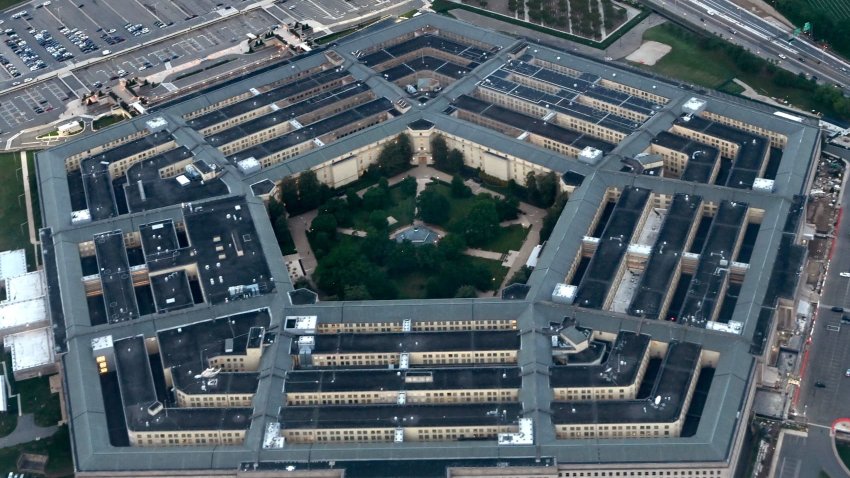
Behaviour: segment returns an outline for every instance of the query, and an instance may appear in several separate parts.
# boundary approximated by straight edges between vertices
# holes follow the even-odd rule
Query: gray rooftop
[[[168,124],[153,134],[147,126],[150,116],[139,117],[38,153],[36,164],[42,217],[47,228],[41,234],[57,350],[64,352],[64,390],[69,406],[75,468],[82,472],[235,469],[246,463],[368,463],[432,461],[479,463],[492,460],[524,464],[536,458],[560,464],[728,462],[743,420],[737,417],[751,387],[752,371],[770,324],[776,298],[794,289],[798,247],[794,243],[800,205],[820,138],[816,120],[805,116],[799,123],[774,115],[776,108],[715,92],[701,91],[620,66],[535,44],[533,58],[581,72],[570,79],[576,92],[650,116],[619,144],[610,144],[473,97],[477,84],[499,69],[553,84],[564,81],[549,70],[509,64],[509,54],[531,55],[527,42],[438,15],[424,14],[401,22],[385,24],[332,48],[345,61],[338,72],[320,50],[155,111]],[[323,302],[303,292],[294,294],[261,196],[274,183],[403,131],[431,129],[485,145],[495,154],[515,156],[559,175],[582,176],[541,255],[523,297],[505,301],[495,298],[403,301]],[[370,411],[349,404],[333,409],[295,409],[287,416],[281,392],[293,375],[292,338],[277,331],[288,315],[316,315],[322,323],[516,319],[518,330],[505,332],[409,333],[391,337],[324,337],[328,350],[420,350],[424,347],[459,350],[495,346],[518,351],[518,366],[522,371],[518,404],[499,404],[507,424],[523,416],[535,422],[535,445],[497,446],[495,441],[382,443],[286,445],[282,448],[262,448],[265,429],[283,416],[290,426],[329,426],[349,416],[386,422],[409,410],[419,420],[435,424],[444,415],[496,421],[487,406],[441,408],[385,406]],[[702,255],[727,250],[729,231],[741,225],[739,211],[748,205],[765,211],[732,319],[745,325],[740,336],[663,321],[649,321],[601,310],[551,303],[552,290],[566,278],[608,189],[624,190],[623,220],[606,225],[604,256],[588,273],[598,279],[599,292],[583,287],[582,296],[598,301],[611,285],[611,267],[621,263],[612,238],[634,234],[634,216],[651,194],[689,194],[722,207]],[[570,316],[584,327],[612,334],[627,332],[671,345],[653,394],[674,397],[694,375],[693,356],[700,350],[716,351],[719,357],[695,434],[687,437],[608,440],[555,440],[553,423],[568,419],[567,410],[551,400],[552,341],[540,325],[559,322]],[[91,348],[92,339],[109,335],[121,345],[158,336],[164,363],[185,374],[176,379],[182,387],[201,387],[194,377],[211,350],[221,354],[222,339],[234,338],[234,347],[245,347],[253,327],[263,327],[266,346],[257,375],[229,378],[236,391],[257,383],[252,409],[171,409],[147,426],[160,431],[192,426],[247,430],[244,445],[193,448],[121,447],[110,445],[108,407]],[[244,177],[194,129],[254,109],[253,100],[286,102],[296,88],[321,87],[315,76],[300,84],[297,75],[325,67],[326,75],[366,84],[377,98],[357,111],[322,119],[311,130],[288,134],[236,157],[263,156],[370,114],[383,114],[382,121]],[[678,121],[681,104],[695,96],[706,101],[706,111],[755,124],[788,137],[776,173],[773,193],[748,188],[760,170],[768,143],[760,137],[695,117],[692,126],[743,145],[726,185],[706,184],[704,170],[682,180],[620,173],[620,157],[635,157]],[[469,71],[427,103],[402,113],[394,107],[405,93],[371,68],[391,57],[425,48],[445,48],[467,61]],[[120,234],[141,231],[146,266],[155,275],[196,264],[204,303],[139,316],[131,283],[125,277],[129,263]],[[104,175],[103,165],[149,147],[152,135],[158,141],[174,138],[174,153],[221,168],[220,185],[185,192],[146,178],[145,164],[130,170],[131,181]],[[596,164],[589,164],[444,112],[481,113],[509,127],[613,153]],[[95,237],[112,238],[97,250],[98,266],[111,268],[101,273],[105,302],[117,322],[91,326],[78,245]],[[64,158],[140,132],[148,139],[109,149],[102,158],[84,161],[91,171],[67,174]],[[154,284],[156,305],[186,303],[185,281],[180,275]],[[633,419],[646,403],[589,402],[588,420],[610,424],[616,406],[627,406]],[[141,404],[151,398],[147,372],[118,386],[129,402]],[[669,100],[661,106],[628,97],[605,85],[608,80],[659,94]],[[252,97],[240,107],[185,121],[182,116],[248,92]],[[88,223],[72,224],[71,212],[79,205],[101,207]],[[123,410],[130,427],[151,414],[139,405]],[[151,371],[147,356],[129,354],[120,370],[135,365]],[[114,179],[120,179],[130,206],[124,212],[115,197]],[[686,154],[705,150],[713,165],[715,154],[700,144],[677,145]],[[395,386],[399,380],[384,370],[376,374]],[[566,104],[565,114],[594,114]],[[516,378],[495,372],[491,384]],[[520,89],[522,98],[535,98],[536,92]],[[460,367],[446,383],[462,380]],[[423,40],[408,43],[415,30]],[[136,172],[143,187],[131,183]],[[559,103],[574,93],[562,92]],[[677,411],[673,404],[663,414]]]

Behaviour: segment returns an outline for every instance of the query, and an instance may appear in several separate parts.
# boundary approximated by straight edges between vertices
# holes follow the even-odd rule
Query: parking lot
[[[43,0],[29,3],[0,15],[0,38],[4,41],[0,46],[0,54],[20,75],[15,77],[7,68],[0,69],[0,79],[12,82],[23,81],[28,77],[40,74],[45,70],[69,65],[76,62],[126,48],[219,16],[233,6],[244,7],[245,1],[233,0]]]
[[[6,146],[9,138],[22,131],[58,120],[68,103],[96,90],[107,91],[121,78],[144,78],[151,74],[173,69],[181,71],[180,65],[201,61],[213,54],[238,45],[245,40],[248,33],[260,34],[275,26],[297,21],[313,20],[319,29],[352,21],[378,10],[397,14],[422,5],[422,0],[414,0],[402,3],[384,0],[282,0],[243,12],[255,0],[39,0],[0,13],[0,102],[0,147]],[[216,69],[216,75],[226,76],[226,69],[246,71],[249,66],[279,55],[269,50],[258,54],[242,57]],[[58,72],[57,76],[28,85],[35,77]],[[77,66],[82,60],[99,60],[106,55],[110,56],[88,66]],[[180,84],[197,82],[198,76],[176,81]],[[165,83],[170,92],[181,87]],[[35,134],[27,132],[16,141]],[[178,73],[164,81],[180,78]],[[205,27],[199,25],[216,20]]]
[[[249,32],[259,32],[267,30],[278,21],[261,8],[217,23],[180,36],[135,50],[127,54],[75,71],[76,77],[90,89],[105,85],[123,76],[141,77],[203,58],[214,52],[233,46],[246,39],[245,34]]]
[[[390,6],[391,0],[285,0],[276,2],[274,6],[269,9],[271,13],[287,22],[295,21],[314,20],[324,24],[331,24],[366,14],[371,11],[378,10]]]
[[[64,83],[58,80],[52,80],[33,85],[32,87],[10,93],[3,96],[0,102],[0,129],[5,133],[14,132],[40,124],[48,122],[56,118],[63,109],[66,102],[77,98]]]

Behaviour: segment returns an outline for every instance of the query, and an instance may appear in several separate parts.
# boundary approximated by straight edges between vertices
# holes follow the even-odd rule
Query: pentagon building
[[[762,352],[778,315],[793,312],[799,272],[806,255],[797,235],[820,139],[816,121],[505,36],[440,16],[424,15],[369,30],[348,40],[158,108],[151,113],[38,154],[37,165],[44,228],[41,234],[56,352],[61,359],[76,469],[80,477],[157,476],[294,476],[731,477],[738,465]],[[282,179],[310,170],[334,189],[355,181],[375,161],[382,146],[404,132],[414,140],[413,165],[430,163],[430,140],[438,135],[464,153],[466,165],[499,179],[523,184],[528,173],[556,172],[569,199],[528,283],[504,289],[500,298],[400,301],[320,302],[307,290],[293,290],[264,204]]]

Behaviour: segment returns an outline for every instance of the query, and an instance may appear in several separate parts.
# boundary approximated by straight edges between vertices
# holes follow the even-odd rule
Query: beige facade
[[[474,351],[428,352],[413,352],[409,354],[409,365],[449,365],[472,364],[512,364],[517,362],[517,350],[501,350],[491,351],[478,350]],[[313,367],[361,366],[376,366],[385,367],[391,365],[398,365],[400,361],[400,354],[392,352],[384,353],[349,353],[327,354],[316,353],[311,355]],[[293,356],[294,362],[299,363],[299,356]]]
[[[393,442],[395,438],[396,428],[367,428],[345,429],[309,429],[285,429],[280,432],[289,443],[353,442]],[[495,426],[479,425],[481,426],[443,427],[407,427],[403,428],[404,441],[420,442],[425,441],[454,441],[466,439],[495,439],[499,433],[515,433],[519,430],[517,425],[505,425]]]
[[[443,390],[408,390],[404,392],[407,404],[449,404],[472,403],[517,402],[519,389],[445,389]],[[393,390],[382,390],[380,391],[358,391],[336,392],[285,393],[287,406],[313,405],[368,404],[396,404],[400,393]]]
[[[491,320],[484,319],[478,320],[436,321],[411,321],[411,331],[420,332],[445,331],[488,330],[516,330],[517,324],[516,320]],[[403,332],[403,322],[355,322],[318,324],[316,331],[320,334],[361,333],[386,333]]]
[[[138,431],[128,430],[129,437],[131,446],[145,447],[150,446],[190,446],[213,445],[238,445],[243,443],[246,431],[244,430],[195,430],[187,431],[183,430],[179,431]]]

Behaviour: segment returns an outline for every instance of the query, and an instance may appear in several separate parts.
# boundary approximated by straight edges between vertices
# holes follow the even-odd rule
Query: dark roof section
[[[226,355],[225,350],[225,343],[227,339],[233,339],[232,354],[237,355],[244,355],[247,348],[248,338],[253,327],[261,327],[268,331],[271,317],[266,309],[262,309],[231,316],[222,317],[185,326],[159,331],[157,335],[160,347],[161,360],[164,368],[173,367],[182,367],[196,374],[207,368],[206,361],[213,357]]]
[[[741,145],[734,161],[726,183],[728,187],[743,189],[751,188],[755,179],[760,175],[766,165],[770,146],[769,139],[730,126],[708,120],[698,116],[680,116],[673,124],[697,131]]]
[[[518,350],[520,346],[520,338],[516,331],[491,330],[493,331],[452,331],[438,332],[380,333],[337,334],[333,335],[323,334],[316,335],[313,353],[322,354],[379,353],[383,352],[398,353],[433,351],[472,351],[495,350]],[[293,341],[292,354],[299,354],[297,341]]]
[[[485,61],[489,52],[473,46],[468,45],[456,40],[451,40],[439,35],[429,33],[413,37],[376,51],[360,58],[362,63],[374,68],[387,61],[426,48],[432,48],[442,53],[455,57],[458,61],[465,60],[466,65],[473,63],[477,64]]]
[[[680,193],[675,195],[671,202],[657,239],[653,247],[648,261],[628,310],[629,315],[658,319],[663,304],[668,294],[672,293],[671,286],[675,271],[679,266],[689,233],[694,226],[697,213],[701,210],[701,197]]]
[[[148,411],[151,406],[158,402],[148,355],[143,335],[139,335],[129,338],[116,340],[113,345],[116,370],[121,398],[121,402],[124,408],[127,424],[130,429],[139,429],[139,419],[152,418]]]
[[[191,395],[224,394],[239,394],[248,395],[256,392],[258,384],[259,374],[255,372],[238,372],[236,373],[219,373],[215,377],[207,378],[203,377],[195,378],[198,374],[194,375],[183,373],[177,373],[173,375],[174,384],[175,388]]]
[[[676,421],[685,411],[687,395],[691,380],[696,380],[700,364],[701,346],[686,342],[671,342],[649,398],[641,400],[610,400],[592,401],[552,402],[553,423],[557,425],[580,424],[649,423],[666,423]]]
[[[134,290],[122,231],[118,230],[95,235],[94,239],[96,256],[108,322],[112,323],[135,319],[139,317],[139,311]]]
[[[241,139],[264,130],[277,126],[282,123],[293,121],[306,122],[302,117],[352,97],[365,96],[358,104],[374,99],[374,94],[363,95],[371,90],[365,83],[357,82],[355,83],[341,85],[329,91],[322,92],[282,108],[271,110],[260,116],[213,134],[207,135],[207,141],[212,145],[218,147]]]
[[[410,59],[406,62],[382,71],[381,73],[386,80],[394,82],[408,76],[423,72],[436,72],[449,77],[455,80],[470,72],[472,68],[478,66],[477,62],[466,66],[432,56],[423,55],[423,56]]]
[[[594,89],[605,90],[602,86],[592,85],[585,81],[548,70],[540,68],[533,74],[534,80],[548,82],[552,87],[548,92],[510,79],[512,75],[521,75],[528,67],[537,68],[529,65],[522,68],[508,64],[503,69],[484,79],[479,85],[483,88],[492,89],[543,108],[549,111],[553,111],[614,130],[622,133],[629,134],[639,127],[640,123],[584,104],[576,101],[576,97],[583,93],[591,93]],[[619,104],[617,100],[611,101],[606,95],[596,98],[610,103]],[[571,89],[569,85],[577,85]],[[558,91],[550,92],[558,87]]]
[[[164,220],[152,223],[144,224],[139,227],[142,248],[146,261],[154,261],[158,256],[163,255],[169,256],[179,248],[175,225],[171,219]]]
[[[283,429],[325,429],[348,428],[380,428],[417,427],[486,426],[506,425],[516,423],[521,416],[522,408],[519,403],[493,403],[487,404],[436,405],[326,405],[318,407],[308,406],[294,406],[281,408],[281,424]]]
[[[261,196],[269,194],[273,191],[276,186],[274,182],[268,179],[264,179],[251,185],[251,190],[254,196]]]
[[[169,408],[167,412],[163,411],[152,417],[146,411],[131,409],[127,419],[128,427],[132,430],[140,432],[153,431],[163,431],[172,432],[206,430],[214,431],[225,430],[247,430],[250,426],[253,410],[249,408]]]
[[[688,161],[682,174],[680,179],[686,181],[702,183],[709,183],[720,162],[720,153],[718,149],[666,131],[661,131],[652,139],[652,143],[668,149],[680,152],[688,156]]]
[[[678,316],[681,322],[695,326],[704,327],[706,322],[712,319],[716,307],[722,299],[720,293],[728,276],[728,269],[733,257],[739,236],[743,231],[748,209],[747,203],[722,201],[714,217],[701,253],[697,269],[692,279],[684,302]]]
[[[175,177],[161,178],[160,170],[173,164],[191,159],[194,154],[182,145],[172,150],[136,163],[127,170],[123,186],[123,190],[129,211],[134,212],[157,209],[168,206],[225,195],[229,192],[228,188],[220,178],[214,178],[203,182],[200,177],[183,176],[191,182],[181,185]],[[194,166],[202,162],[195,160]]]
[[[39,231],[40,242],[45,273],[45,278],[47,289],[47,297],[48,309],[53,331],[55,352],[60,353],[67,352],[66,334],[67,336],[64,312],[62,305],[58,271],[51,228],[44,228]]]
[[[118,210],[112,185],[112,179],[108,169],[110,164],[134,155],[163,145],[174,140],[173,136],[165,131],[161,131],[121,145],[94,156],[82,160],[80,164],[85,195],[86,203],[93,221],[109,218],[118,215]]]
[[[416,130],[424,131],[432,129],[434,127],[433,123],[427,120],[423,119],[418,119],[408,124],[408,126],[411,130],[418,131]]]
[[[251,157],[259,159],[287,149],[302,143],[308,142],[335,131],[341,128],[366,119],[382,113],[388,113],[394,110],[392,103],[384,98],[379,98],[332,116],[322,119],[302,128],[298,129],[255,146],[228,156],[228,160],[234,162]]]
[[[614,145],[605,141],[553,124],[514,111],[467,95],[461,95],[453,104],[456,108],[470,112],[509,126],[522,131],[527,131],[563,144],[569,145],[581,150],[589,146],[600,150],[606,153],[614,149]]]
[[[521,385],[520,369],[515,367],[497,367],[477,366],[472,368],[421,369],[402,371],[389,369],[355,370],[299,370],[287,372],[284,384],[284,393],[309,393],[390,390],[404,391],[429,390],[482,389],[518,389]]]
[[[325,85],[331,84],[335,86],[341,85],[350,74],[346,71],[340,71],[336,69],[329,69],[270,90],[213,111],[187,121],[187,125],[196,130],[201,130],[213,125],[244,114],[256,109],[275,103],[296,98],[305,91],[320,88]]]
[[[628,331],[620,331],[608,354],[607,359],[602,363],[591,365],[554,365],[550,367],[550,387],[555,388],[576,388],[626,386],[635,382],[642,362],[649,350],[650,336]]]
[[[184,220],[190,244],[188,248],[181,250],[180,259],[188,263],[196,263],[206,301],[214,304],[235,299],[265,294],[273,290],[275,286],[270,276],[270,272],[251,217],[244,199],[239,197],[230,198],[207,202],[200,206],[186,205],[183,209]]]
[[[318,302],[318,294],[306,288],[300,288],[289,292],[288,295],[291,305],[309,305],[314,304]]]
[[[152,290],[157,313],[165,313],[193,306],[194,302],[186,270],[182,269],[163,274],[150,276],[150,286]]]
[[[583,277],[576,294],[575,304],[583,307],[600,309],[603,305],[615,272],[619,266],[634,233],[637,224],[650,196],[650,190],[633,187],[625,187],[606,225],[593,256]]]

